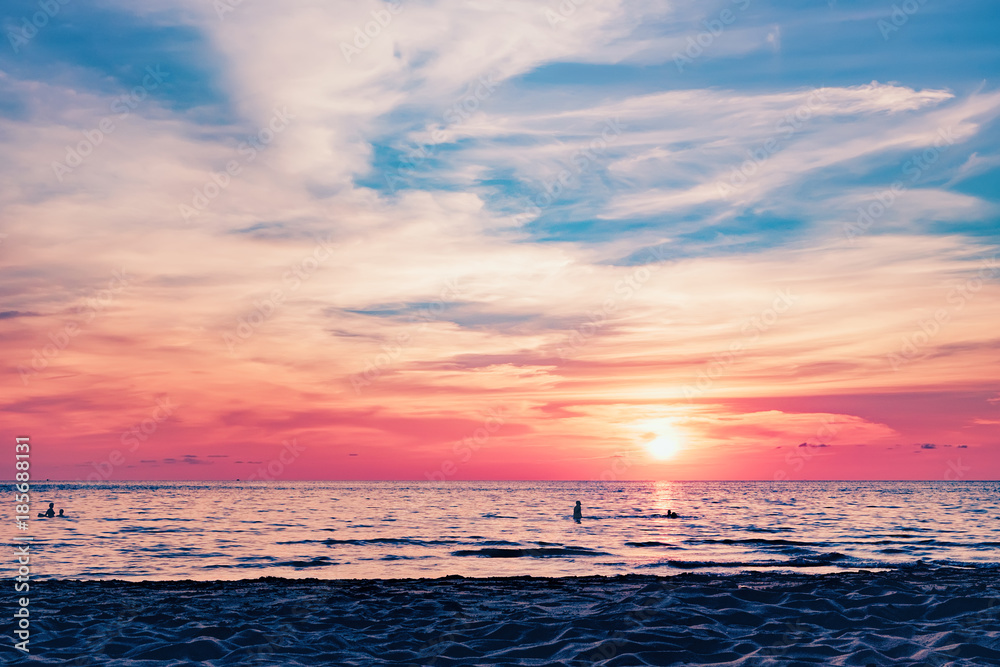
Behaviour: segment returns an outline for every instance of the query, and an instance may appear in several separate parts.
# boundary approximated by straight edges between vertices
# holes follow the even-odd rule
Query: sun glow
[[[651,456],[657,459],[666,459],[671,458],[676,455],[681,448],[681,444],[677,434],[671,431],[661,432],[662,433],[644,445]]]

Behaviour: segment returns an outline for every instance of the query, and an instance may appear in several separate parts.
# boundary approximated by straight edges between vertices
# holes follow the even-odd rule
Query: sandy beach
[[[268,578],[230,582],[49,581],[31,585],[33,634],[30,659],[4,649],[12,664],[77,665],[317,665],[771,665],[810,664],[861,665],[1000,665],[1000,583],[993,572],[946,568],[910,568],[892,572],[855,572],[830,575],[751,573],[732,576],[689,574],[667,577],[629,575],[616,577],[386,580],[299,580]]]

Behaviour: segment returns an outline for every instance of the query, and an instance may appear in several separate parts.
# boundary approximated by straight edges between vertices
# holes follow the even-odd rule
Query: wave
[[[543,547],[539,548],[525,548],[517,549],[489,548],[469,550],[460,550],[452,552],[452,555],[463,557],[470,556],[492,558],[519,558],[524,557],[541,558],[591,556],[606,556],[611,554],[582,547],[560,547],[556,548]]]
[[[165,528],[138,526],[124,526],[117,529],[117,533],[140,533],[145,534],[166,533],[198,532],[198,527],[187,527]]]
[[[982,570],[1000,570],[1000,562],[975,562],[961,561],[949,559],[941,559],[937,560],[925,561],[922,560],[915,563],[906,564],[900,567],[919,567],[929,565],[939,567],[958,568]]]
[[[488,547],[503,546],[511,546],[516,547],[521,546],[521,542],[498,539],[492,540],[433,539],[403,538],[372,538],[344,539],[328,538],[326,539],[311,539],[276,542],[281,545],[308,544],[323,544],[328,546],[341,545],[366,546],[381,544],[385,545],[412,546],[471,545]],[[541,542],[535,542],[542,546],[562,546],[556,543]]]
[[[885,561],[852,557],[838,552],[830,552],[824,554],[800,557],[784,560],[752,560],[730,561],[700,560],[665,560],[638,566],[644,568],[657,568],[662,567],[686,570],[713,568],[788,568],[835,567],[845,569],[869,569],[892,570],[954,568],[994,571],[1000,569],[1000,563],[994,562],[961,561],[950,559],[927,560],[921,559],[914,562]]]
[[[870,561],[858,561],[838,552],[832,552],[813,556],[798,557],[786,560],[715,561],[709,560],[666,560],[639,566],[645,568],[668,567],[678,569],[729,568],[763,567],[784,568],[801,568],[834,566],[855,568],[860,567],[885,567],[882,563],[874,564]]]
[[[743,539],[725,538],[721,539],[705,538],[700,539],[687,539],[684,543],[695,544],[741,544],[754,545],[777,546],[792,546],[815,547],[829,546],[829,543],[824,543],[808,542],[780,539],[750,538]]]
[[[857,544],[866,545],[890,545],[932,547],[960,547],[968,549],[974,549],[995,547],[1000,546],[1000,542],[982,541],[984,542],[957,542],[933,539],[922,539],[922,540],[903,542],[896,540],[859,541]],[[912,541],[913,536],[899,536],[902,537],[909,537]]]
[[[339,564],[325,556],[320,556],[309,560],[298,560],[282,561],[263,563],[226,563],[206,565],[202,569],[246,569],[282,567],[290,567],[298,569],[313,567],[322,567]]]
[[[761,527],[751,526],[742,529],[745,530],[743,531],[757,533],[771,533],[794,532],[794,529],[790,527]]]
[[[337,564],[328,557],[320,556],[308,561],[298,560],[279,562],[275,564],[277,566],[292,567],[297,569],[315,567],[323,567]]]
[[[346,545],[366,546],[376,544],[385,544],[413,546],[450,545],[464,543],[458,540],[422,540],[414,538],[376,538],[354,539],[342,539],[329,538],[321,540],[301,540],[277,542],[277,544],[283,545],[300,544],[324,544],[330,546],[341,544]]]

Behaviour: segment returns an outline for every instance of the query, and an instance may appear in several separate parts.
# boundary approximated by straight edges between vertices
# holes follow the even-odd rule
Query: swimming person
[[[575,522],[580,523],[582,518],[582,509],[580,501],[576,501],[576,504],[573,511],[573,518]]]
[[[58,515],[59,518],[67,518],[64,514],[64,509],[60,509]]]
[[[679,515],[671,510],[672,509],[668,509],[667,518],[679,518]]]
[[[49,503],[49,506],[45,513],[45,517],[47,518],[51,518],[55,516],[54,503]]]

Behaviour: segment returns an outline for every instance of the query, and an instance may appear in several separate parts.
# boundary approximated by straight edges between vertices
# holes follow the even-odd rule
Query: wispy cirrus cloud
[[[995,442],[982,371],[997,360],[996,205],[998,93],[983,82],[995,59],[984,41],[976,58],[959,56],[945,37],[935,36],[931,8],[907,25],[923,46],[881,40],[869,9],[748,7],[681,72],[672,57],[732,3],[648,2],[587,3],[553,23],[546,6],[524,1],[488,7],[454,2],[406,3],[350,62],[338,47],[386,7],[381,3],[241,3],[220,20],[210,2],[73,5],[19,52],[0,55],[0,142],[4,144],[0,308],[8,383],[0,402],[19,423],[58,442],[50,466],[101,460],[158,395],[168,393],[181,405],[134,470],[150,477],[212,461],[213,475],[241,473],[236,460],[264,459],[283,437],[318,443],[300,474],[419,477],[500,402],[510,418],[463,476],[592,477],[614,452],[637,450],[655,428],[678,428],[689,442],[675,469],[687,476],[732,476],[743,467],[764,478],[787,465],[760,452],[808,440],[812,422],[837,419],[850,446],[968,439],[973,453]],[[65,346],[61,336],[123,266],[132,278]],[[893,402],[932,392],[951,397],[908,426]],[[831,469],[846,475],[853,456],[835,445],[821,452]],[[874,201],[885,209],[857,235],[843,231]],[[39,356],[49,365],[25,387],[17,370]],[[378,379],[357,393],[350,382],[370,364],[379,366]],[[52,166],[73,151],[88,154],[61,179]],[[974,2],[954,19],[962,26],[986,16]],[[147,66],[162,68],[162,83],[142,91]],[[191,218],[180,213],[198,195],[211,200]],[[877,456],[876,475],[891,472],[895,453]],[[372,453],[343,468],[343,447]],[[645,459],[630,475],[669,474]],[[898,180],[904,185],[888,206],[877,195]],[[224,341],[243,324],[250,333],[232,350]],[[912,463],[915,475],[933,475],[932,463]],[[278,113],[289,120],[279,133],[268,127]],[[786,403],[792,393],[827,405]],[[780,292],[794,296],[788,308],[774,308]],[[906,365],[889,363],[910,344]],[[842,404],[839,396],[876,396]]]

